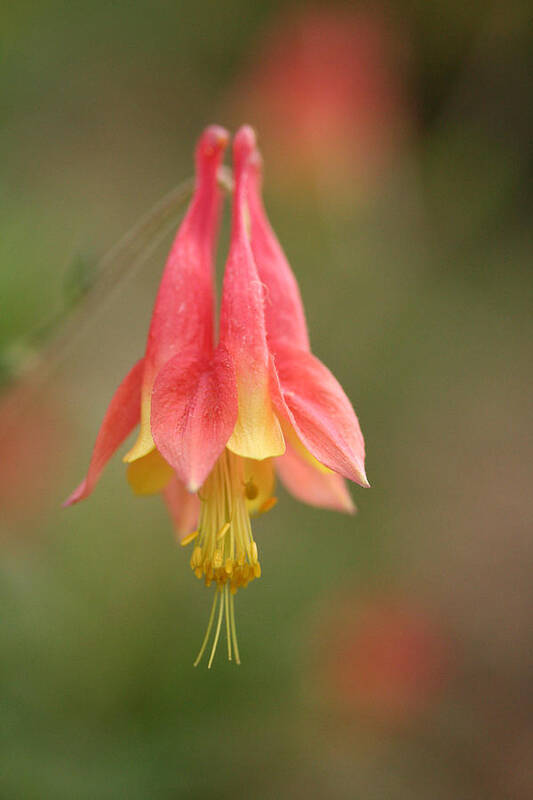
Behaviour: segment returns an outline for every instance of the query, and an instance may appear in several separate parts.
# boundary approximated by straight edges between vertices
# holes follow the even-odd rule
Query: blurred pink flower
[[[71,438],[71,431],[58,397],[40,388],[37,396],[30,380],[26,379],[5,390],[0,396],[0,441],[2,456],[0,460],[0,523],[10,524],[29,521],[43,513],[53,493],[54,483],[59,480]]]
[[[405,597],[393,594],[367,598],[353,597],[344,599],[331,611],[325,624],[324,645],[319,665],[321,683],[326,686],[327,698],[340,713],[362,716],[389,726],[408,722],[434,703],[451,676],[452,654],[451,641],[439,623],[429,611]]]
[[[230,103],[239,117],[245,116],[261,130],[264,151],[276,170],[276,178],[300,187],[302,181],[324,188],[356,184],[357,190],[374,183],[404,137],[408,124],[404,68],[406,46],[397,28],[386,20],[384,15],[365,9],[353,10],[332,6],[327,8],[304,8],[287,19],[286,11],[254,52],[252,64],[236,85]]]

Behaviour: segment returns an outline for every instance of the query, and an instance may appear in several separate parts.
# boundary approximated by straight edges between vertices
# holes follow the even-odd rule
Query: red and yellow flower
[[[171,250],[154,307],[145,355],[131,370],[114,395],[98,435],[86,478],[67,501],[69,505],[90,495],[107,460],[140,421],[137,442],[126,455],[128,480],[136,494],[164,493],[182,544],[194,543],[190,563],[195,575],[216,588],[208,629],[196,664],[203,655],[218,613],[210,662],[211,666],[225,616],[229,657],[239,661],[233,595],[262,572],[249,518],[274,506],[275,469],[293,495],[310,504],[351,512],[354,508],[343,478],[368,487],[364,469],[364,442],[355,413],[343,390],[328,369],[311,354],[302,303],[296,281],[266,217],[261,198],[261,162],[252,128],[245,126],[236,133],[233,146],[234,185],[230,247],[224,276],[218,340],[214,332],[213,254],[221,203],[217,175],[229,135],[216,125],[206,129],[196,149],[197,188]]]

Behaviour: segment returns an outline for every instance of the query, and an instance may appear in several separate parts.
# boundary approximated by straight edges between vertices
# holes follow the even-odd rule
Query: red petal
[[[265,330],[263,288],[258,276],[252,253],[247,230],[246,184],[249,174],[249,159],[255,148],[255,137],[252,130],[245,126],[235,136],[233,152],[235,185],[230,249],[224,276],[220,326],[220,339],[234,362],[237,384],[239,416],[228,447],[239,455],[259,460],[284,453],[284,443],[279,423],[273,412],[269,388],[269,354]]]
[[[369,487],[364,468],[364,442],[357,417],[341,386],[328,369],[313,354],[285,345],[278,352],[272,376],[274,403],[279,414],[284,416],[290,421],[299,437],[305,446],[317,460],[334,471],[365,487]],[[276,372],[279,390],[276,395]]]
[[[251,224],[251,246],[259,277],[265,288],[265,320],[270,349],[276,352],[276,341],[285,339],[294,346],[304,350],[309,350],[309,341],[303,306],[298,285],[284,253],[271,227],[265,211],[261,196],[261,157],[256,149],[251,161],[248,188],[248,200]]]
[[[112,399],[104,418],[97,437],[86,477],[64,503],[63,506],[69,506],[87,497],[93,490],[107,462],[138,423],[140,415],[141,387],[144,363],[144,359],[140,359],[134,366],[119,386]]]
[[[355,513],[355,507],[342,477],[334,472],[325,473],[315,468],[306,460],[300,456],[296,452],[286,440],[286,453],[276,459],[276,468],[279,475],[286,488],[299,500],[311,505],[349,513]]]
[[[221,207],[221,193],[217,185],[217,172],[229,137],[225,130],[213,125],[204,131],[196,149],[196,185],[193,198],[170,251],[157,295],[150,325],[145,357],[145,373],[143,378],[141,425],[139,439],[125,459],[131,461],[144,455],[154,447],[150,432],[150,396],[154,380],[160,368],[171,358],[184,349],[202,356],[209,354],[213,347],[214,298],[213,285],[213,254]]]
[[[171,359],[159,373],[154,384],[152,399],[151,428],[157,448],[192,493],[202,485],[225,446],[234,428],[238,410],[234,368],[229,356],[223,347],[218,347],[212,358],[199,358],[195,355],[181,354]]]
[[[173,521],[176,533],[179,540],[196,529],[198,523],[201,505],[200,501],[196,494],[188,492],[183,484],[178,478],[174,477],[164,490],[163,495],[170,515]]]

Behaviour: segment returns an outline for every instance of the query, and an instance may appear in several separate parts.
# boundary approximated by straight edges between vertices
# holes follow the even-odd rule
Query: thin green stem
[[[72,351],[77,343],[116,290],[144,264],[176,227],[179,215],[190,198],[194,187],[194,180],[190,178],[180,184],[161,199],[103,256],[94,269],[94,278],[86,289],[80,293],[76,301],[68,304],[47,324],[29,334],[10,348],[5,360],[9,367],[9,374],[5,376],[6,387],[15,380],[25,378],[28,382],[28,390],[24,399],[19,404],[16,415],[3,426],[2,436],[7,435],[34,400],[38,399],[41,389]],[[223,190],[231,192],[233,188],[231,171],[223,166],[218,173],[218,183]]]

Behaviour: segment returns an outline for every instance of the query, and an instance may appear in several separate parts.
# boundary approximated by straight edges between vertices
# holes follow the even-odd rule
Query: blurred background
[[[533,24],[528,2],[481,2],[299,3],[233,0],[1,1],[0,334],[0,608],[0,797],[4,800],[90,800],[255,797],[525,800],[533,796],[531,453],[532,160],[533,116],[527,81],[533,66]],[[371,490],[353,489],[359,513],[351,517],[301,506],[280,488],[278,507],[255,524],[264,577],[236,597],[242,666],[228,665],[221,647],[213,670],[191,667],[206,625],[211,596],[194,578],[159,498],[133,498],[119,456],[110,464],[91,500],[67,511],[59,505],[83,475],[100,421],[114,389],[143,349],[149,316],[171,236],[160,243],[142,266],[94,304],[83,324],[63,328],[70,309],[84,307],[100,258],[160,197],[192,174],[192,149],[202,126],[215,121],[233,128],[245,121],[255,125],[264,152],[266,207],[301,285],[314,352],[333,370],[355,405],[365,434]],[[228,226],[226,219],[218,260],[222,268]]]

